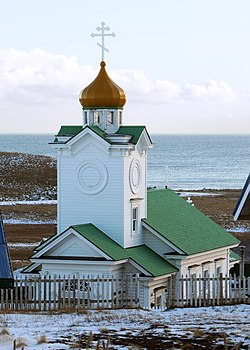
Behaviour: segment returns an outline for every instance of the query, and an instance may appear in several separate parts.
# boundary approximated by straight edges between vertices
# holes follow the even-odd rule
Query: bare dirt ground
[[[211,192],[217,194],[214,196],[192,197],[193,202],[197,208],[203,212],[207,216],[227,230],[228,230],[236,237],[241,241],[241,245],[244,245],[246,248],[246,261],[250,264],[250,221],[234,221],[232,213],[239,198],[241,190],[211,190]],[[235,250],[238,252],[238,249]]]
[[[1,174],[0,185],[0,201],[44,200],[52,200],[56,199],[56,164],[55,160],[49,157],[28,155],[15,153],[0,153],[0,170]],[[10,246],[10,252],[13,268],[23,267],[29,264],[28,258],[31,256],[35,244],[55,233],[56,229],[56,204],[43,204],[27,205],[22,203],[15,205],[0,205],[5,225],[7,240]],[[233,222],[232,212],[238,200],[241,190],[206,190],[196,192],[209,194],[211,195],[190,195],[195,206],[199,209],[206,215],[223,227],[228,230],[233,230],[233,234],[247,247],[246,254],[247,259],[250,263],[250,221]]]

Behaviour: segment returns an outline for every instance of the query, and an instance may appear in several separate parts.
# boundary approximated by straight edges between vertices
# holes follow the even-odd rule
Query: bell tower
[[[105,68],[104,55],[105,48],[104,43],[105,32],[107,28],[102,22],[102,28],[98,27],[102,34],[96,34],[102,37],[102,58],[98,75],[91,83],[80,92],[79,100],[82,107],[83,117],[82,125],[74,126],[62,126],[52,145],[58,152],[58,184],[57,225],[59,234],[72,225],[91,223],[124,248],[137,246],[143,244],[144,240],[141,219],[147,217],[147,150],[152,147],[152,143],[145,127],[140,125],[135,126],[123,125],[122,120],[123,108],[126,102],[125,92],[108,76]]]

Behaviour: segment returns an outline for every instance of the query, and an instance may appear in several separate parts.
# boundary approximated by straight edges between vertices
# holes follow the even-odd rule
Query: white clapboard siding
[[[58,153],[58,233],[60,233],[72,225],[88,223],[94,224],[122,246],[127,247],[143,244],[143,233],[141,224],[137,234],[132,235],[132,220],[131,216],[132,210],[132,200],[140,198],[138,203],[139,209],[139,220],[146,217],[146,161],[147,153],[141,150],[145,141],[140,141],[132,150],[130,145],[126,151],[126,149],[119,146],[110,145],[101,138],[94,134],[86,131],[76,136],[75,142],[69,142],[69,147],[64,144],[62,151]],[[79,170],[83,164],[89,164],[92,162],[102,163],[100,174],[102,179],[107,175],[107,181],[106,186],[96,193],[84,193],[77,179],[77,175]],[[136,160],[140,162],[140,184],[135,194],[130,188],[130,173],[131,163]],[[95,178],[96,169],[90,166],[84,174],[84,181],[90,181]]]
[[[58,229],[60,233],[71,225],[86,223],[92,223],[105,232],[107,232],[114,240],[123,245],[124,216],[123,207],[123,188],[122,184],[124,177],[124,173],[123,156],[112,156],[106,149],[102,150],[100,143],[94,139],[85,147],[73,156],[65,154],[60,156],[58,171],[59,173],[58,179],[59,183],[58,189],[60,193],[58,206],[59,216]],[[75,175],[79,166],[85,162],[97,161],[96,160],[100,161],[107,170],[108,178],[106,186],[101,192],[93,194],[87,194],[82,192],[77,185],[75,179]],[[82,140],[83,146],[86,141]]]
[[[165,243],[163,245],[163,241],[161,239],[154,235],[145,228],[143,228],[144,232],[144,241],[146,245],[158,254],[164,257],[164,254],[170,254],[175,252],[176,251]]]
[[[60,256],[91,257],[101,257],[101,255],[94,249],[87,244],[73,233],[71,233],[71,234],[67,236],[55,246],[54,246],[45,254],[48,256]]]

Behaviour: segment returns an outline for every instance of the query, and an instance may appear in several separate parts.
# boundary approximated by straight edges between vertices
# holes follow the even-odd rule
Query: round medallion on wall
[[[97,160],[87,160],[82,163],[78,167],[75,172],[75,182],[77,186],[80,191],[86,194],[96,194],[102,191],[105,187],[107,183],[108,179],[108,172],[106,168],[103,163]]]
[[[135,159],[133,159],[130,165],[129,176],[129,181],[131,190],[135,195],[138,191],[140,186],[141,180],[141,166],[139,160]]]

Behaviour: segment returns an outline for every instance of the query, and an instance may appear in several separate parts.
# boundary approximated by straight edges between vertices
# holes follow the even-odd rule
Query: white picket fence
[[[70,277],[52,276],[48,276],[29,278],[14,278],[14,289],[0,289],[0,310],[23,310],[27,311],[32,310],[44,311],[55,310],[74,310],[122,308],[120,307],[131,308],[139,306],[139,275],[124,274],[119,276],[99,276],[95,277],[87,276],[76,276]]]
[[[223,275],[221,274],[217,276],[209,274],[205,276],[187,275],[180,278],[177,284],[177,292],[176,307],[195,307],[199,306],[222,305],[240,303],[250,304],[250,277],[238,277],[230,275]]]
[[[107,309],[144,307],[148,308],[165,309],[168,307],[194,307],[216,305],[223,305],[239,303],[250,303],[250,278],[223,275],[215,276],[203,276],[187,275],[175,280],[174,276],[163,288],[165,294],[160,299],[167,297],[164,305],[155,303],[150,306],[143,305],[143,293],[147,290],[149,294],[147,298],[154,294],[154,289],[145,288],[138,274],[123,274],[118,276],[110,275],[94,276],[42,276],[30,278],[14,278],[14,288],[10,289],[0,289],[0,311],[71,311],[78,311],[90,309]]]

